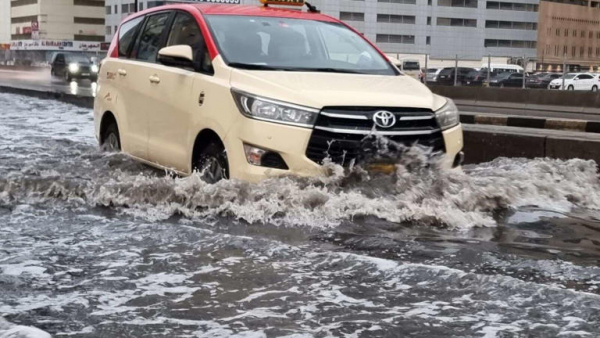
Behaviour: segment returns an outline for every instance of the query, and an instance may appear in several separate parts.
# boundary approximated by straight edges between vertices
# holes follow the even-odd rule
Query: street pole
[[[139,7],[138,4],[139,0],[134,0],[134,4],[135,8],[134,12],[138,12]]]
[[[423,80],[424,78],[424,84],[427,85],[427,76],[428,70],[427,72],[428,66],[428,54],[425,54],[425,70]]]
[[[487,77],[487,82],[489,86],[491,74],[491,54],[488,54],[488,60]]]
[[[565,85],[566,67],[566,54],[563,54],[563,68],[562,85],[562,90],[566,90]]]
[[[455,60],[455,65],[454,82],[454,86],[457,86],[458,67],[458,55],[456,55]]]
[[[523,67],[524,69],[522,83],[522,87],[524,90],[526,81],[527,65],[528,64],[525,54],[523,57]]]

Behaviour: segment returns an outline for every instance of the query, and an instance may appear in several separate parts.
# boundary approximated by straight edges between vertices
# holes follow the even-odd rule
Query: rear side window
[[[124,23],[123,23],[119,31],[118,53],[119,57],[127,57],[130,50],[135,39],[136,32],[138,31],[140,26],[143,21],[143,17],[140,17]]]
[[[139,60],[154,62],[156,59],[158,51],[160,47],[162,37],[169,20],[170,14],[172,14],[167,12],[151,16],[148,18],[146,24],[140,37],[135,58]]]

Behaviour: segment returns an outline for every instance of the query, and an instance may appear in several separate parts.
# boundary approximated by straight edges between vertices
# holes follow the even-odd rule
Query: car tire
[[[570,91],[574,91],[574,86],[572,85],[570,85],[566,88]]]
[[[69,84],[71,84],[69,83],[73,80],[72,79],[68,71],[65,71],[65,73],[64,78],[68,85]]]
[[[504,88],[505,86],[502,82],[500,85],[500,88]]]
[[[227,154],[223,145],[219,142],[213,141],[203,148],[200,154],[198,155],[193,167],[193,170],[200,173],[202,180],[210,184],[214,184],[224,179],[229,179],[229,168]]]
[[[591,90],[593,92],[597,92],[598,90],[598,86],[594,85]]]
[[[111,124],[107,127],[102,136],[102,140],[101,149],[106,152],[120,152],[121,150],[120,133],[119,135],[118,127],[115,122],[111,122]]]

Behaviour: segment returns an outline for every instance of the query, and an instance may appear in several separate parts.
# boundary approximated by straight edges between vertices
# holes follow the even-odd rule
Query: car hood
[[[231,86],[236,89],[260,96],[296,104],[320,109],[328,106],[360,106],[383,107],[410,107],[436,110],[440,108],[446,103],[446,99],[434,94],[425,86],[418,81],[408,76],[390,76],[310,72],[260,71],[253,71],[233,69],[231,75]]]

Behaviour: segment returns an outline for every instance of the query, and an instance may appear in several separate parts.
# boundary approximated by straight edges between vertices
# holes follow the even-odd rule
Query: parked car
[[[439,73],[441,72],[443,68],[427,68],[425,77],[428,83],[435,83],[437,82]]]
[[[511,64],[493,64],[493,62],[490,66],[491,71],[497,74],[509,72],[510,73],[520,73],[524,72],[524,71],[523,67],[517,65]],[[482,64],[481,69],[479,70],[485,71],[483,70],[487,71],[488,65],[489,64]]]
[[[205,181],[214,182],[228,178],[255,181],[281,175],[318,176],[326,173],[323,165],[328,159],[341,165],[360,163],[388,171],[395,168],[393,158],[383,162],[376,154],[376,142],[368,135],[380,135],[402,144],[419,144],[444,153],[443,165],[449,168],[462,163],[463,136],[457,108],[451,100],[434,94],[425,86],[399,72],[384,55],[363,36],[341,21],[322,14],[260,6],[197,4],[174,4],[155,7],[130,15],[122,22],[102,64],[94,107],[95,133],[102,149],[121,151],[145,163],[183,175],[198,172]]]
[[[51,61],[51,75],[55,77],[59,77],[63,79],[67,82],[71,82],[72,80],[87,79],[91,80],[93,82],[97,81],[99,67],[83,54],[71,53],[55,53]]]
[[[488,74],[487,69],[483,69],[485,70],[473,70],[467,74],[466,78],[466,82],[465,85],[470,86],[482,86],[487,80]],[[496,76],[498,74],[494,72],[490,72],[490,79]]]
[[[502,88],[507,87],[522,87],[523,83],[523,79],[524,73],[518,73],[504,72],[506,73],[501,73],[495,76],[494,78],[490,79],[489,86],[492,87],[498,87]]]
[[[549,84],[554,80],[559,78],[563,75],[559,73],[538,73],[526,79],[526,88],[547,89]]]
[[[455,81],[455,76],[456,68],[452,67],[444,68],[439,74],[437,78],[437,84],[444,85],[454,85]],[[476,69],[471,68],[459,67],[458,70],[456,82],[457,85],[462,85],[466,84],[467,80],[466,79],[468,73]]]
[[[564,76],[564,88],[563,85],[563,78],[561,77],[551,81],[547,89],[560,90],[568,90],[572,91],[576,90],[581,91],[590,91],[597,92],[600,85],[599,80],[589,73],[569,73]]]

